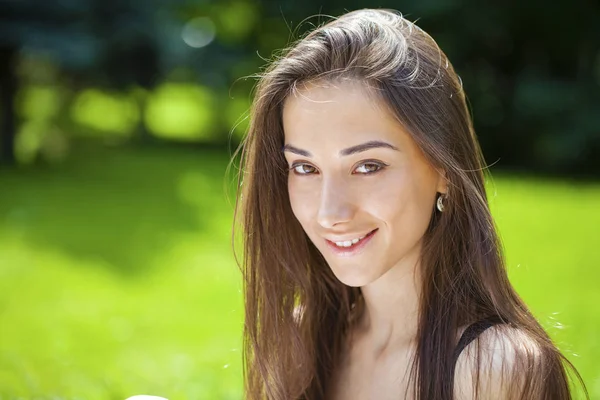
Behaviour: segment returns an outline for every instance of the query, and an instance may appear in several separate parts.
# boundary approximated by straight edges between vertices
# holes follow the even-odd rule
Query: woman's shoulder
[[[542,372],[542,348],[534,336],[524,329],[507,324],[495,324],[478,334],[477,338],[466,345],[457,358],[454,379],[454,389],[456,398],[468,400],[477,398],[494,399],[501,399],[520,398],[516,393],[522,393],[527,384],[527,378]]]

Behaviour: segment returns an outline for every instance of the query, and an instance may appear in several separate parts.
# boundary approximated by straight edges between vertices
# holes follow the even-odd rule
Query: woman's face
[[[285,156],[289,165],[288,191],[293,212],[310,239],[321,253],[338,279],[349,286],[363,286],[375,281],[391,270],[418,259],[422,238],[430,221],[436,198],[436,192],[446,193],[445,181],[437,171],[431,167],[416,144],[378,99],[367,93],[363,86],[350,80],[339,84],[308,84],[285,101],[283,112],[283,123],[285,134]]]

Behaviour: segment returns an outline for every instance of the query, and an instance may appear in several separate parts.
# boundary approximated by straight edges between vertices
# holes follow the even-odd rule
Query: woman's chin
[[[350,271],[347,269],[343,270],[343,271],[332,268],[333,273],[340,282],[347,286],[352,287],[361,287],[366,285],[373,281],[373,277],[369,275],[365,274],[360,271]]]

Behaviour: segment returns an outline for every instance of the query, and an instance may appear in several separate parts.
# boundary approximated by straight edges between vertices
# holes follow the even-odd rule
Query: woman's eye
[[[383,168],[384,168],[384,165],[378,163],[372,162],[367,162],[358,166],[355,170],[357,173],[362,174],[369,174],[377,172]]]
[[[307,164],[296,164],[291,166],[290,170],[294,170],[294,174],[295,173],[299,175],[306,175],[313,174],[316,170],[316,168]]]
[[[388,165],[378,162],[364,162],[354,169],[353,174],[358,174],[367,175],[375,173],[381,170]],[[303,164],[296,164],[292,165],[289,169],[297,175],[312,175],[318,173],[317,168],[309,164],[301,163]]]

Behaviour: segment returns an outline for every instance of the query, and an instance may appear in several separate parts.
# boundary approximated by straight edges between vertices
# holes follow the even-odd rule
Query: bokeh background
[[[396,8],[432,35],[449,56],[462,79],[491,174],[488,184],[491,205],[505,246],[511,280],[564,353],[580,369],[593,399],[600,399],[600,94],[600,9],[597,2],[580,0],[483,2],[472,0],[323,1],[191,0],[0,0],[0,399],[121,399],[138,394],[160,395],[172,399],[242,399],[241,335],[243,314],[240,275],[232,251],[231,234],[236,168],[226,175],[227,164],[246,128],[255,75],[274,53],[303,32],[344,11],[367,7]]]

